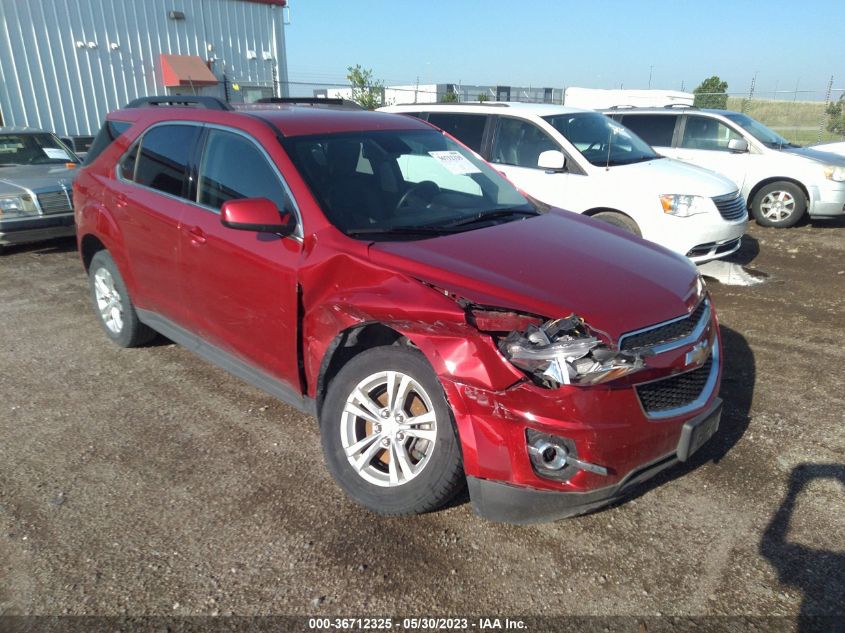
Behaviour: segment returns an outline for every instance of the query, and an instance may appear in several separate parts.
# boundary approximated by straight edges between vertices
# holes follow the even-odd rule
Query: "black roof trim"
[[[320,107],[333,107],[345,109],[363,110],[364,108],[355,102],[347,99],[339,98],[317,97],[265,97],[257,100],[253,103],[260,104],[276,104],[299,105],[304,105]]]
[[[153,96],[137,98],[127,104],[125,108],[153,107],[162,106],[195,107],[213,110],[232,110],[233,108],[226,102],[216,97],[208,96],[184,95],[166,95],[164,96]]]

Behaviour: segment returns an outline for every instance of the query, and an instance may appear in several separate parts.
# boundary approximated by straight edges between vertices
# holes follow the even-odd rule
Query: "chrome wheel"
[[[341,443],[348,461],[356,473],[368,482],[381,487],[396,487],[407,483],[419,475],[429,462],[434,451],[437,435],[437,417],[430,397],[418,382],[406,374],[396,371],[383,371],[371,375],[358,383],[347,398],[341,416]]]
[[[796,200],[788,191],[780,190],[769,192],[764,196],[760,203],[760,212],[765,218],[774,222],[780,222],[791,216],[795,212],[796,206]]]
[[[116,335],[121,333],[124,324],[122,299],[115,285],[113,276],[106,268],[102,267],[97,269],[94,275],[94,288],[96,304],[103,322],[109,331]]]

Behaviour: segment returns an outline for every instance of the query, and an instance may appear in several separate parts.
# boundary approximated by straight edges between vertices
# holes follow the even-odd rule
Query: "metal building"
[[[287,68],[284,31],[286,0],[0,0],[0,125],[23,125],[52,130],[63,136],[95,134],[106,114],[137,97],[159,94],[210,94],[238,102],[269,96],[287,96]]]

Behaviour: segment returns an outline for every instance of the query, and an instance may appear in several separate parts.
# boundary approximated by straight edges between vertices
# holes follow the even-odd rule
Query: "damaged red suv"
[[[296,105],[236,112],[213,100],[183,99],[182,107],[156,106],[154,99],[110,114],[73,186],[79,249],[89,278],[93,304],[107,336],[125,348],[146,343],[158,332],[319,419],[325,462],[339,485],[357,502],[381,514],[419,513],[439,508],[467,484],[474,509],[489,519],[520,523],[553,519],[585,512],[623,496],[631,487],[689,456],[714,434],[719,425],[720,337],[710,298],[693,265],[678,255],[580,215],[544,207],[520,192],[466,148],[427,123],[400,115]]]

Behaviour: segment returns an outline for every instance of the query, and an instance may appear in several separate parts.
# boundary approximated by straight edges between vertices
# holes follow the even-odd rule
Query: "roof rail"
[[[680,103],[674,103],[670,104],[667,104],[662,107],[669,109],[676,108],[692,109],[696,110],[700,109],[697,106],[688,104]]]
[[[456,102],[443,102],[421,103],[410,103],[394,104],[398,106],[409,107],[417,106],[426,109],[433,107],[441,106],[445,107],[452,106],[475,106],[498,107],[509,107],[512,105],[508,102],[486,101],[458,101]]]
[[[167,95],[163,96],[156,96],[142,97],[132,100],[124,108],[154,107],[160,106],[195,107],[213,110],[232,110],[231,105],[216,97],[208,96],[186,95]]]
[[[619,105],[614,105],[607,109],[612,110],[633,109],[637,107],[631,104],[621,104]]]
[[[265,97],[257,100],[253,103],[260,104],[277,104],[300,105],[306,105],[320,107],[330,107],[361,110],[364,108],[355,102],[347,99],[339,98],[317,97]]]

